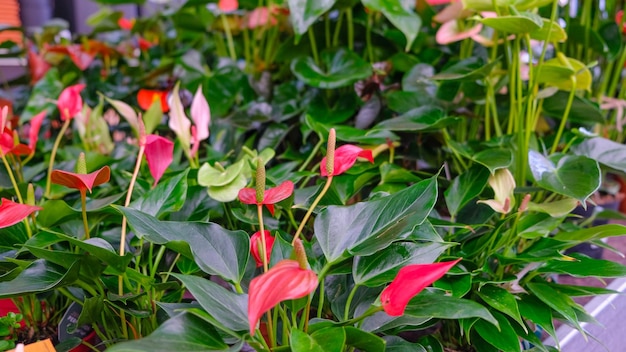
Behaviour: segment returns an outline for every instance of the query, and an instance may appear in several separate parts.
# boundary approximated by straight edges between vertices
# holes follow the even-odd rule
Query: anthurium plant
[[[80,306],[80,314],[69,332],[86,327],[96,332],[99,342],[84,344],[92,350],[263,351],[552,351],[561,347],[544,345],[538,331],[556,337],[556,322],[568,324],[586,334],[583,323],[595,320],[575,299],[614,292],[602,287],[562,284],[560,275],[602,279],[626,276],[626,266],[575,252],[576,245],[587,242],[613,251],[606,238],[626,235],[626,227],[616,224],[596,225],[571,213],[576,208],[590,208],[607,172],[626,173],[622,127],[624,47],[620,1],[606,1],[605,7],[561,5],[555,0],[517,1],[466,0],[256,1],[193,1],[165,4],[149,17],[130,19],[106,6],[88,20],[95,30],[89,36],[63,37],[63,22],[51,23],[24,45],[6,45],[10,55],[29,57],[29,77],[10,83],[14,95],[0,115],[0,297],[14,299],[32,336],[55,325],[69,306]],[[74,346],[82,342],[72,338],[59,346]]]

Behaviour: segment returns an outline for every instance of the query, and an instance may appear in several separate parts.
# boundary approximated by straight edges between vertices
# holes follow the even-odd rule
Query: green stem
[[[309,38],[312,54],[315,62],[319,67],[320,63],[317,46],[315,36],[313,32],[313,28],[312,27],[307,30],[307,31]]]
[[[569,115],[575,96],[576,79],[573,75],[571,78],[572,82],[572,88],[569,95],[568,99],[567,104],[564,111],[561,122],[551,149],[551,154],[555,153],[557,149],[563,132],[567,123]]]
[[[330,48],[331,46],[330,25],[330,17],[328,13],[327,14],[326,12],[324,21],[325,23],[325,44],[327,48]]]
[[[67,119],[64,123],[56,139],[52,149],[47,173],[46,184],[45,197],[48,198],[50,197],[51,179],[51,173],[53,169],[55,159],[61,140],[65,134],[71,122],[71,119]]]
[[[348,30],[348,47],[350,51],[354,51],[354,32],[353,15],[352,8],[348,8],[346,11],[346,16],[348,24],[347,26]]]
[[[227,43],[230,56],[230,57],[234,62],[237,59],[235,51],[234,43],[232,35],[230,28],[230,26],[226,18],[225,14],[222,13],[220,16],[226,35]]]
[[[262,210],[263,205],[261,204],[257,204],[257,213],[259,221],[261,240],[262,249],[260,250],[263,264],[264,272],[267,272],[269,269],[267,259],[266,248],[266,241],[264,231],[264,226]]]
[[[373,63],[375,59],[374,60],[374,55],[371,40],[371,29],[373,20],[373,16],[372,13],[368,13],[367,18],[366,39],[366,45],[370,63]]]
[[[321,279],[319,282],[320,291],[319,295],[317,313],[317,318],[321,318],[322,316],[323,308],[324,304],[324,300],[325,288],[324,279]]]
[[[165,252],[166,247],[165,246],[161,246],[157,254],[153,264],[151,267],[150,272],[150,278],[154,278],[159,265]],[[151,242],[151,246],[153,245]]]
[[[349,318],[349,314],[351,303],[354,297],[359,286],[360,285],[354,285],[354,286],[349,295],[347,299],[346,304],[344,311],[344,320],[348,320]]]
[[[320,138],[320,139],[313,149],[309,154],[307,158],[298,170],[298,172],[301,172],[305,170],[313,159],[321,147],[324,141]]]
[[[339,14],[336,25],[335,26],[335,30],[333,34],[333,38],[332,43],[333,47],[334,47],[338,46],[339,42],[339,35],[341,31],[341,28],[343,20],[343,12]]]
[[[88,221],[87,217],[86,204],[86,189],[81,189],[80,192],[81,200],[82,218],[84,227],[85,235],[84,233],[84,238],[88,239],[90,238]]]
[[[295,241],[301,234],[307,222],[315,208],[325,194],[328,190],[332,182],[333,176],[329,175],[325,184],[322,190],[307,211],[298,228],[295,234],[292,243],[292,247]]]
[[[16,180],[13,173],[12,169],[7,159],[5,154],[0,149],[0,156],[6,169],[10,179],[11,183],[14,188],[17,198],[20,204],[24,204],[23,199]]]

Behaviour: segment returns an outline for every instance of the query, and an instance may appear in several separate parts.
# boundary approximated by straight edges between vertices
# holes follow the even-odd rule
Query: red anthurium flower
[[[139,36],[137,40],[138,41],[138,45],[141,51],[145,51],[156,45],[156,44],[140,36]]]
[[[108,182],[110,178],[110,169],[107,165],[98,170],[88,174],[82,174],[59,170],[53,170],[51,174],[51,181],[53,183],[65,186],[69,188],[77,189],[81,191],[89,190],[91,193],[92,188],[101,184]]]
[[[49,63],[44,59],[42,55],[37,54],[32,48],[32,45],[28,45],[28,63],[31,75],[31,83],[35,83],[41,79],[47,72],[51,67]]]
[[[0,228],[3,228],[11,226],[21,221],[34,212],[38,210],[42,210],[43,208],[37,206],[33,206],[17,203],[3,197],[0,204]]]
[[[174,143],[166,138],[156,135],[151,134],[146,136],[145,153],[146,158],[151,174],[154,179],[154,185],[156,185],[166,170],[173,160]]]
[[[446,4],[456,1],[454,0],[426,0],[426,1],[429,5],[434,6]]]
[[[13,133],[13,131],[5,127],[0,136],[0,152],[5,155],[11,154],[20,156],[25,155],[31,154],[31,149],[27,146],[23,144],[16,142],[16,138]]]
[[[309,269],[302,269],[297,261],[293,260],[282,260],[268,271],[252,280],[249,287],[248,306],[248,313],[250,328],[250,334],[254,335],[257,324],[263,314],[275,306],[282,301],[296,299],[304,297],[308,295],[315,290],[318,284],[318,279],[316,273]]]
[[[167,100],[168,91],[159,90],[143,89],[139,89],[137,96],[138,105],[144,110],[148,110],[151,106],[154,101],[160,101],[162,111],[166,114],[169,110],[169,106]]]
[[[462,259],[460,258],[454,261],[429,264],[419,264],[409,265],[402,268],[389,286],[384,289],[381,294],[381,300],[384,311],[391,316],[401,316],[410,300],[419,293],[426,287],[443,276],[448,271],[457,263]]]
[[[254,258],[256,262],[256,266],[259,267],[263,266],[263,262],[259,249],[262,243],[261,232],[257,230],[250,239],[251,247],[251,253]],[[269,264],[269,259],[271,255],[272,247],[275,241],[275,237],[271,235],[270,231],[266,230],[265,229],[264,234],[266,246],[264,253],[267,261]]]
[[[83,48],[80,44],[71,45],[67,46],[67,52],[69,57],[80,70],[83,71],[87,69],[93,61],[95,57],[94,53],[88,52],[83,50]]]
[[[35,150],[36,144],[38,140],[39,131],[43,122],[43,121],[46,116],[47,112],[44,110],[32,118],[30,123],[29,136],[29,143],[28,147],[33,151]]]
[[[618,25],[618,27],[621,23],[622,27],[622,33],[625,34],[626,34],[626,22],[623,22],[623,10],[621,10],[616,13],[616,16],[615,21]]]
[[[365,150],[359,147],[352,145],[343,145],[335,150],[334,161],[334,167],[333,176],[339,175],[350,169],[356,161],[358,157],[364,158],[373,164],[373,155],[371,150]],[[323,176],[327,176],[326,163],[326,157],[324,157],[321,162],[320,167],[322,177]]]
[[[123,29],[129,31],[133,28],[135,23],[135,19],[129,19],[121,17],[117,22],[118,26]]]
[[[272,215],[274,215],[274,204],[279,202],[287,198],[292,194],[294,189],[294,185],[292,181],[286,181],[276,187],[270,188],[264,192],[264,198],[261,204],[265,205]],[[245,204],[258,204],[256,198],[256,192],[255,188],[244,188],[240,190],[238,195],[241,202]]]
[[[238,9],[238,0],[219,0],[218,5],[218,7],[221,11],[226,12],[230,12],[234,11]]]
[[[64,121],[68,120],[72,118],[76,115],[82,110],[83,102],[80,93],[85,87],[85,84],[77,84],[65,88],[61,93],[59,97],[57,102],[57,106],[61,114],[61,120]]]

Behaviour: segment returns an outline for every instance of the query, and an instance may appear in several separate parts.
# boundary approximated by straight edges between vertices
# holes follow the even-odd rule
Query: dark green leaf
[[[486,341],[496,347],[503,352],[516,352],[520,351],[520,345],[517,334],[505,316],[494,311],[493,314],[498,321],[500,329],[494,329],[492,325],[480,320],[476,323],[474,327],[477,333]]]
[[[387,19],[404,34],[407,40],[406,41],[405,51],[409,51],[420,30],[421,24],[421,18],[415,13],[403,7],[403,3],[399,0],[362,0],[363,5],[372,10],[378,11],[382,12]]]
[[[343,327],[328,327],[316,331],[309,335],[294,328],[291,333],[291,351],[296,352],[339,352],[343,351],[345,345],[346,335]]]
[[[372,75],[371,65],[356,54],[350,51],[342,49],[332,52],[322,52],[321,57],[323,67],[319,67],[311,57],[301,57],[294,60],[291,65],[291,69],[295,76],[307,84],[317,88],[330,89],[335,89],[349,85],[359,80],[364,79]]]
[[[576,259],[573,261],[556,260],[548,261],[545,265],[538,269],[539,272],[547,273],[568,274],[577,277],[586,277],[590,276],[595,277],[621,277],[626,276],[626,266],[616,262],[608,260],[595,259],[580,255],[572,254],[570,255]]]
[[[487,308],[476,302],[470,300],[459,298],[424,291],[411,300],[407,306],[404,314],[415,317],[431,317],[445,319],[457,319],[477,317],[485,320],[498,327],[498,322]]]
[[[412,109],[399,116],[389,119],[383,121],[374,127],[374,129],[384,129],[394,131],[430,131],[439,130],[446,126],[458,121],[457,118],[446,116],[445,112],[438,107],[430,106],[421,106]]]
[[[44,292],[73,283],[78,277],[80,266],[78,260],[68,269],[62,267],[40,259],[35,261],[30,264],[11,281],[0,282],[0,297],[4,298],[8,297],[19,296],[31,293],[39,293]]]
[[[498,169],[507,168],[511,166],[513,161],[512,151],[509,149],[494,148],[485,150],[473,155],[473,160],[488,168],[493,175]]]
[[[184,171],[160,183],[154,188],[131,203],[130,207],[158,218],[164,214],[179,210],[183,205],[186,199],[187,191],[187,182],[188,168]]]
[[[519,311],[516,297],[503,288],[491,285],[486,285],[476,292],[484,301],[492,307],[514,319],[519,325],[525,329],[525,326]]]
[[[400,337],[396,336],[384,336],[383,339],[385,340],[386,344],[385,352],[429,352],[423,346],[418,343],[410,342],[405,340]]]
[[[443,71],[431,77],[431,79],[440,81],[461,82],[471,82],[483,79],[489,75],[492,69],[498,65],[499,60],[494,60],[485,64],[483,60],[477,57],[473,57],[461,61],[447,68]]]
[[[577,243],[582,242],[610,237],[626,235],[626,226],[617,224],[607,224],[593,227],[585,228],[570,232],[564,231],[558,232],[554,237],[555,240],[562,241],[569,241]]]
[[[568,117],[568,121],[589,125],[596,123],[605,123],[604,115],[597,105],[587,99],[575,96]],[[563,117],[567,104],[569,93],[564,91],[558,91],[557,93],[545,99],[544,100],[543,109],[546,114],[552,117],[560,119]]]
[[[367,332],[355,327],[351,326],[343,326],[346,336],[346,345],[351,346],[361,351],[368,352],[383,352],[385,349],[385,341],[379,337],[374,334]]]
[[[579,330],[582,331],[582,328],[579,323],[575,311],[579,306],[568,296],[561,293],[545,283],[538,283],[532,282],[527,284],[528,289],[539,299],[545,304],[560,314],[564,317]]]
[[[458,213],[458,211],[462,208],[469,202],[480,194],[487,184],[489,177],[489,170],[481,166],[473,166],[466,172],[456,177],[449,188],[443,193],[451,216],[454,219]]]
[[[626,173],[626,145],[621,144],[602,137],[594,137],[596,138],[587,139],[575,146],[571,149],[574,154],[585,156],[611,168]]]
[[[288,6],[290,10],[290,19],[298,41],[300,36],[306,33],[310,26],[322,15],[330,9],[335,4],[337,0],[288,0]]]

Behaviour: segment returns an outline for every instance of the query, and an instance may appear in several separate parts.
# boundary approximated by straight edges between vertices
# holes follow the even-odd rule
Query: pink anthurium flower
[[[0,134],[0,152],[5,155],[13,154],[19,156],[27,155],[31,154],[31,149],[26,145],[17,142],[16,138],[14,135],[13,131],[5,127],[3,131]]]
[[[452,20],[442,24],[438,30],[435,38],[437,43],[441,45],[445,45],[465,39],[479,34],[482,29],[482,24],[478,24],[470,28],[463,31],[460,31],[456,20]]]
[[[254,335],[258,323],[262,315],[282,301],[296,299],[304,297],[310,294],[317,288],[318,282],[317,275],[312,270],[301,268],[298,262],[294,260],[282,260],[268,271],[252,280],[249,287],[248,306],[248,314],[250,329],[250,334]]]
[[[370,163],[374,163],[372,150],[365,150],[359,147],[352,145],[343,145],[335,150],[334,161],[334,167],[333,176],[339,175],[343,173],[353,166],[357,159],[359,157],[367,159]],[[320,164],[321,176],[328,176],[326,168],[326,157],[324,157]]]
[[[256,266],[259,267],[263,266],[263,260],[259,251],[262,246],[261,232],[258,231],[252,235],[250,239],[251,249],[251,253],[256,262]],[[270,231],[266,230],[265,229],[264,234],[266,247],[264,251],[265,255],[265,258],[268,263],[270,258],[272,249],[275,239],[275,237],[271,235]]]
[[[272,215],[274,215],[274,204],[279,202],[289,197],[293,193],[294,189],[294,185],[292,181],[286,181],[276,187],[265,190],[262,204],[257,203],[256,194],[256,188],[244,188],[240,190],[238,195],[241,202],[245,204],[261,204],[265,205]]]
[[[221,11],[226,12],[230,12],[234,11],[238,9],[238,0],[219,0],[218,5],[218,7]]]
[[[38,210],[42,210],[43,208],[37,206],[33,206],[17,203],[3,197],[0,203],[0,228],[3,228],[11,226],[21,221],[34,212]]]
[[[400,316],[404,314],[404,310],[411,299],[418,294],[425,288],[440,278],[462,259],[460,258],[454,261],[429,264],[415,264],[402,267],[394,279],[381,293],[381,300],[384,311],[391,316]]]
[[[34,153],[38,139],[40,129],[44,119],[46,116],[47,112],[44,110],[32,118],[30,123],[29,136],[29,143],[28,147],[32,150],[30,151]]]
[[[35,83],[39,81],[47,72],[51,67],[49,63],[44,59],[43,55],[37,54],[33,49],[33,45],[29,43],[27,52],[28,64],[31,75],[31,83]]]
[[[434,6],[446,4],[453,2],[455,2],[455,0],[426,0],[426,1],[429,5]]]
[[[151,134],[146,136],[145,147],[145,154],[149,169],[151,174],[154,179],[154,185],[156,185],[166,170],[173,160],[174,143],[166,138],[156,135]]]
[[[76,189],[82,192],[86,190],[92,191],[92,188],[101,184],[108,182],[110,178],[110,169],[107,165],[100,169],[91,173],[85,174],[76,173],[60,170],[53,170],[51,174],[51,181],[56,184],[62,185],[71,188]]]
[[[191,140],[193,146],[191,152],[192,158],[197,153],[200,141],[207,139],[209,136],[209,127],[211,120],[211,116],[209,104],[204,96],[202,89],[202,86],[199,86],[193,98],[190,111],[194,126],[191,127],[192,141]]]
[[[61,114],[61,120],[64,121],[71,119],[80,112],[81,112],[83,104],[82,98],[80,92],[85,88],[85,84],[77,84],[65,88],[61,93],[59,97],[57,102],[57,106]]]
[[[129,31],[133,28],[135,23],[135,19],[129,19],[122,17],[117,22],[118,26],[122,29]]]
[[[8,115],[9,111],[8,106],[4,105],[0,110],[0,131],[3,131],[6,126],[7,126],[8,122]]]

